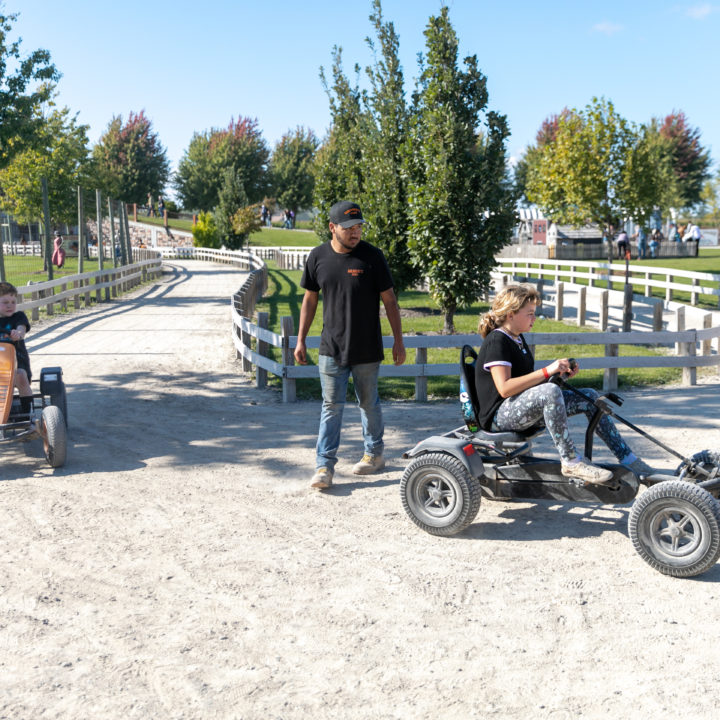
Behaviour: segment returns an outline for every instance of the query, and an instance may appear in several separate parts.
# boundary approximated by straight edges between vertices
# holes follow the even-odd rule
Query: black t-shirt
[[[322,293],[323,309],[323,327],[320,346],[320,354],[330,356],[340,365],[349,365],[381,361],[383,357],[382,339],[379,312],[380,293],[392,288],[393,284],[390,271],[382,251],[362,240],[350,253],[336,253],[329,241],[311,250],[300,283],[304,289]]]
[[[8,317],[0,316],[0,335],[5,333],[9,334],[12,330],[22,326],[26,326],[26,332],[30,331],[30,323],[26,315],[23,311],[17,311]],[[19,340],[12,343],[15,346],[18,365],[28,371],[29,367],[29,355],[24,340]]]
[[[478,420],[482,429],[491,430],[492,422],[497,410],[504,400],[498,391],[493,380],[488,364],[504,364],[510,366],[512,378],[523,376],[534,370],[534,358],[523,336],[519,336],[521,343],[517,342],[507,334],[499,329],[495,329],[486,336],[479,351],[475,369],[476,387],[479,406]]]

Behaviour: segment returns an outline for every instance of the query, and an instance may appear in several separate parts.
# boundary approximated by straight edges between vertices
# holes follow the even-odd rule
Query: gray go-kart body
[[[610,406],[622,404],[620,396],[610,393],[593,401],[596,409],[585,436],[585,456],[591,459],[594,430],[603,415],[610,415],[682,460],[674,475],[660,474],[639,477],[624,465],[599,463],[613,472],[612,479],[601,485],[586,484],[580,480],[563,476],[559,459],[532,456],[532,438],[545,430],[542,426],[519,432],[485,432],[470,421],[466,425],[421,441],[402,457],[410,460],[401,482],[401,495],[404,508],[411,520],[428,533],[447,537],[460,532],[473,522],[479,510],[482,496],[502,500],[520,499],[603,504],[625,504],[634,501],[629,517],[629,534],[636,550],[646,562],[662,573],[680,577],[697,575],[712,567],[720,556],[720,453],[706,450],[689,457],[684,457],[620,416]],[[464,359],[475,352],[465,346],[461,360],[468,393],[477,409],[474,384]],[[578,392],[560,380],[570,390]]]

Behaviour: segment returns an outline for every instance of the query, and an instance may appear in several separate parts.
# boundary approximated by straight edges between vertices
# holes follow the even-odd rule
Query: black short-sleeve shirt
[[[382,339],[379,312],[380,293],[392,288],[393,283],[390,271],[382,251],[362,240],[350,253],[336,253],[329,241],[311,250],[300,283],[304,289],[322,293],[323,311],[323,327],[319,354],[332,356],[339,365],[349,365],[381,361],[383,357]]]
[[[8,317],[0,317],[0,334],[9,334],[12,330],[22,326],[26,326],[26,332],[30,331],[30,322],[26,315],[23,311],[17,311]],[[29,373],[30,366],[29,355],[24,340],[19,340],[12,343],[15,347],[18,366],[24,369]]]
[[[519,343],[500,329],[495,329],[486,336],[480,348],[475,369],[476,388],[479,406],[478,420],[482,429],[491,430],[492,422],[497,410],[504,400],[498,391],[496,387],[489,368],[494,364],[502,364],[511,367],[511,377],[519,377],[534,371],[534,358],[523,336],[519,336]]]

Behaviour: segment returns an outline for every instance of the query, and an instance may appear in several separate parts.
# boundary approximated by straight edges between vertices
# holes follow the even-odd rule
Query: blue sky
[[[323,136],[329,124],[328,102],[319,79],[319,67],[330,67],[332,46],[341,45],[348,74],[357,62],[364,68],[372,59],[364,40],[371,33],[369,1],[277,0],[273,2],[161,0],[112,3],[106,1],[4,0],[4,13],[20,13],[12,37],[22,36],[24,52],[46,47],[62,74],[57,103],[70,107],[89,128],[89,139],[95,143],[114,115],[145,110],[175,167],[196,131],[226,126],[232,117],[255,117],[270,147],[287,131],[301,124]],[[720,160],[720,98],[716,89],[720,59],[716,46],[720,28],[720,4],[655,0],[596,0],[494,1],[456,0],[449,2],[450,18],[459,36],[461,57],[474,53],[488,81],[490,108],[507,115],[512,135],[507,146],[511,156],[519,156],[533,139],[543,119],[568,107],[582,108],[595,96],[606,96],[624,117],[638,123],[682,109],[716,160]],[[384,18],[393,21],[400,38],[400,50],[408,91],[413,87],[428,17],[439,12],[439,0],[384,0]]]

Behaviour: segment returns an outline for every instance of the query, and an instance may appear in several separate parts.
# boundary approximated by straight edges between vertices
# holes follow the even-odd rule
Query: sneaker
[[[609,481],[612,477],[613,472],[585,462],[581,461],[574,464],[561,463],[561,471],[563,476],[581,479],[590,484],[601,484]]]
[[[363,457],[353,468],[353,473],[359,475],[366,475],[381,471],[385,466],[385,462],[382,455],[373,456],[366,453]]]
[[[333,471],[326,467],[319,467],[316,471],[312,478],[311,487],[319,489],[326,489],[332,486],[333,482]]]

